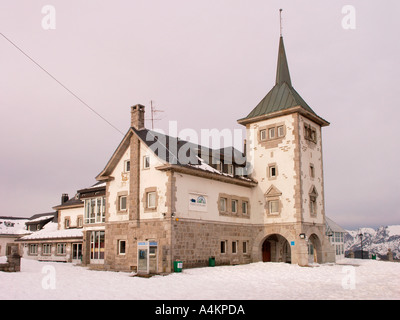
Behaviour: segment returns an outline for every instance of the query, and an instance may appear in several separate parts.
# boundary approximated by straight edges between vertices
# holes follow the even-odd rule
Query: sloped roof
[[[325,216],[325,221],[328,228],[333,232],[343,232],[343,233],[347,232],[346,230],[341,227],[336,223],[332,220]]]
[[[245,124],[260,120],[261,116],[272,115],[280,115],[282,111],[291,111],[302,112],[311,117],[315,121],[321,125],[330,125],[327,121],[319,117],[292,86],[283,40],[281,35],[279,44],[278,59],[275,85],[259,103],[246,117],[238,120],[239,124]]]
[[[112,156],[104,169],[96,178],[99,181],[107,179],[129,146],[130,138],[134,135],[138,137],[165,165],[156,169],[162,170],[178,170],[184,168],[186,173],[194,172],[189,170],[193,169],[207,173],[210,179],[212,175],[224,176],[226,181],[230,180],[234,182],[245,184],[256,184],[256,182],[249,178],[229,175],[221,172],[217,170],[208,164],[209,160],[200,157],[204,155],[214,156],[223,159],[227,157],[235,163],[235,159],[243,159],[237,157],[241,152],[232,147],[217,149],[213,149],[206,147],[150,130],[146,129],[138,130],[132,126]],[[241,166],[246,164],[238,163]]]

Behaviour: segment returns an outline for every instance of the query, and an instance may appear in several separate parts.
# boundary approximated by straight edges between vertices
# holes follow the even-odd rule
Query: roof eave
[[[253,180],[244,180],[239,178],[222,175],[218,174],[219,173],[210,172],[197,168],[186,166],[168,164],[156,167],[157,170],[164,171],[172,171],[191,175],[201,177],[208,179],[220,181],[222,182],[234,184],[246,187],[253,187],[257,186],[257,182]]]
[[[299,113],[303,115],[318,124],[322,127],[329,126],[330,124],[329,122],[322,118],[304,109],[304,108],[300,106],[296,106],[294,107],[293,107],[262,115],[250,118],[244,118],[237,120],[238,123],[245,126],[252,123],[260,121],[278,117],[294,113]]]

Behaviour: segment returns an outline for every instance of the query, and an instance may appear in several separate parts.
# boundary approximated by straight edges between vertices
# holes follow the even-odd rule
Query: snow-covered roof
[[[20,241],[31,240],[51,239],[74,238],[78,238],[83,237],[83,234],[82,229],[68,229],[58,230],[58,223],[52,222],[47,223],[42,229],[29,235],[24,236],[19,239]]]
[[[22,219],[4,218],[0,218],[0,235],[20,235],[30,233],[26,229],[25,223],[30,220],[28,219]]]
[[[325,216],[326,223],[329,228],[332,232],[339,232],[346,233],[346,230],[341,227],[336,223],[332,220]]]

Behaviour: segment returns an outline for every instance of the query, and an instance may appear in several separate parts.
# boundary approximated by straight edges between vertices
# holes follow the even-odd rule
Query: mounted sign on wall
[[[208,203],[207,197],[205,194],[193,193],[189,193],[189,210],[194,211],[208,212],[207,211],[207,201]]]

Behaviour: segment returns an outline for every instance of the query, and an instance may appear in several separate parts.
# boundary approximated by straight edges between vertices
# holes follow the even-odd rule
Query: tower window
[[[266,140],[267,136],[266,138],[266,130],[264,129],[265,130],[260,130],[260,140]]]
[[[269,127],[268,132],[269,139],[271,139],[275,138],[275,127],[271,128],[270,129]]]
[[[278,133],[278,137],[283,137],[284,135],[284,126],[278,126],[277,129]]]
[[[312,164],[310,164],[310,177],[313,178],[315,177],[315,172],[314,165]]]
[[[269,213],[272,214],[278,214],[279,212],[279,200],[272,200],[270,201],[269,202]]]

